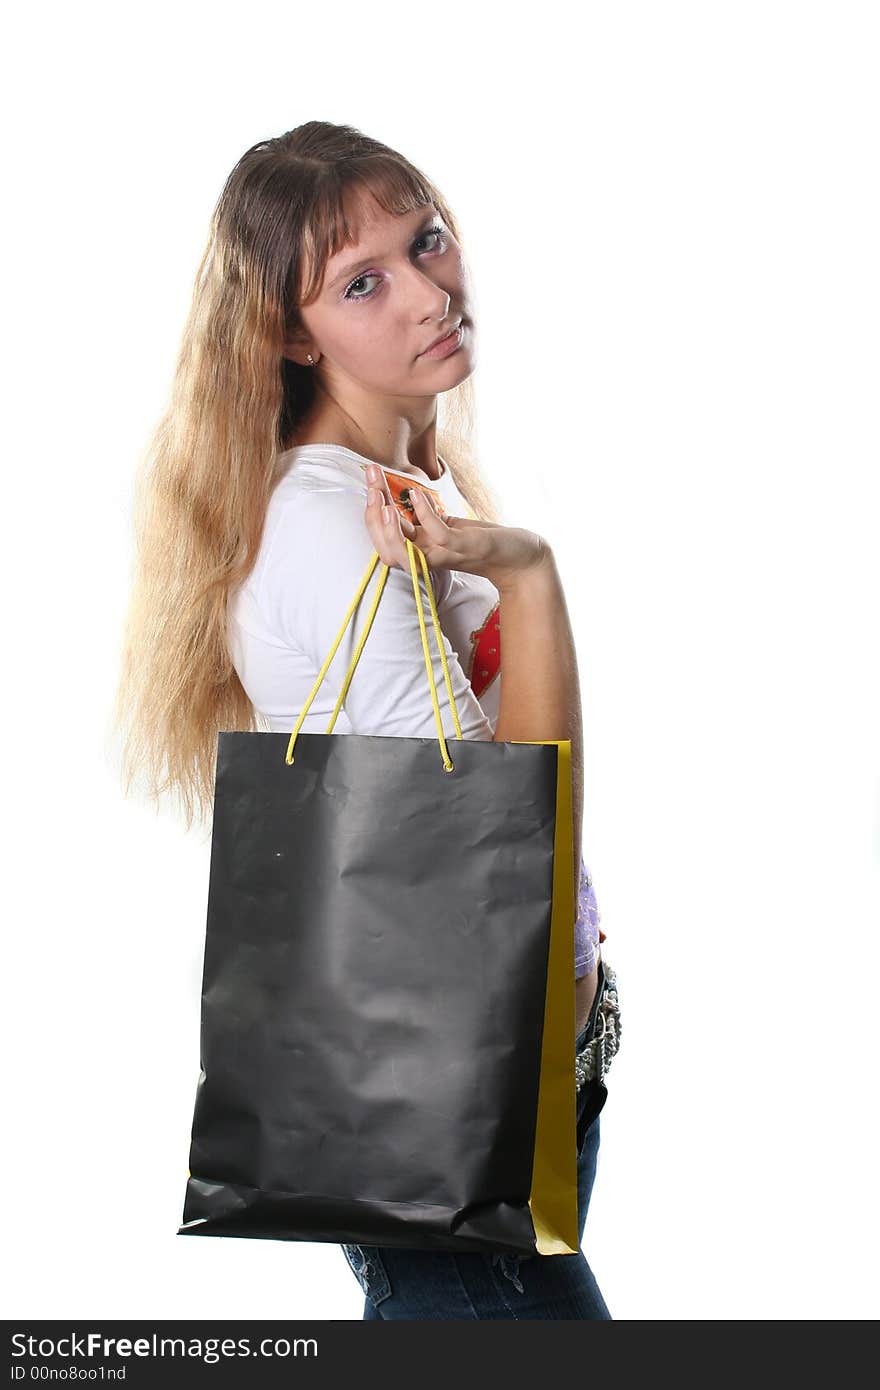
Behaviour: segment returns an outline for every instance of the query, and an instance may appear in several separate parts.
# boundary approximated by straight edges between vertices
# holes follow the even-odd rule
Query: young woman
[[[576,654],[559,576],[549,542],[530,530],[499,524],[493,499],[469,444],[476,328],[469,280],[454,217],[438,190],[402,156],[349,127],[314,121],[248,149],[225,182],[197,277],[170,400],[138,480],[136,564],[117,705],[127,790],[143,768],[151,796],[178,795],[190,827],[197,812],[210,820],[217,731],[292,730],[374,549],[392,569],[335,731],[435,737],[405,537],[423,550],[432,576],[462,736],[502,741],[565,738],[572,742],[575,845],[582,829],[582,734]],[[584,1255],[524,1258],[345,1245],[342,1249],[366,1293],[366,1318],[610,1318]],[[614,976],[601,960],[599,918],[589,873],[579,859],[575,924],[579,1207],[581,1238],[596,1168],[605,1071],[620,1034]],[[351,624],[301,729],[324,732],[352,654],[357,624]],[[442,664],[435,653],[435,685],[445,728],[452,727]]]

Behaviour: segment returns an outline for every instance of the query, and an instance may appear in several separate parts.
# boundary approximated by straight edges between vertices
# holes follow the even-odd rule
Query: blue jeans
[[[583,1252],[550,1256],[473,1252],[462,1253],[350,1244],[341,1247],[366,1296],[363,1317],[368,1320],[436,1319],[453,1320],[494,1319],[578,1319],[611,1320],[611,1315]],[[599,1115],[607,1098],[607,1087],[601,1080],[586,1080],[578,1091],[577,1112],[579,1242],[582,1238],[596,1172],[600,1135]],[[575,1043],[578,1052],[593,1035],[604,982],[604,970],[600,959],[598,987],[589,1018]]]

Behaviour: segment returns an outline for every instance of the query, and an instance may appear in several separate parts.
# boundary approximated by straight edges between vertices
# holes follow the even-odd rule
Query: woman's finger
[[[407,535],[412,539],[415,533],[412,524],[397,505],[391,493],[387,479],[382,471],[378,470],[375,481],[371,484],[379,495],[379,505],[389,505],[396,511],[401,518],[403,533]]]
[[[404,517],[394,502],[383,503],[381,507],[382,520],[392,537],[402,534],[407,536],[412,540],[415,535],[415,528],[408,518]]]
[[[418,525],[423,531],[428,541],[436,543],[443,543],[448,533],[448,526],[435,507],[432,497],[428,493],[417,487],[409,487],[409,497],[413,507],[414,517]]]
[[[414,539],[416,535],[416,528],[402,516],[393,501],[385,502],[383,488],[370,486],[368,490],[366,514],[367,527],[374,546],[384,564],[409,569],[405,538]]]

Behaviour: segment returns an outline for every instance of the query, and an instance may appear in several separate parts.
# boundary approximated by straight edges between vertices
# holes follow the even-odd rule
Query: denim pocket
[[[387,1272],[378,1248],[372,1246],[356,1244],[342,1244],[342,1249],[348,1263],[365,1294],[375,1306],[391,1295],[391,1287]]]

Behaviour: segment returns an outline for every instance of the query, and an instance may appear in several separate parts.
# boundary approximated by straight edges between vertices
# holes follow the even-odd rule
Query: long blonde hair
[[[314,121],[250,147],[230,172],[212,216],[207,244],[197,271],[168,403],[136,471],[133,498],[134,556],[114,716],[114,734],[121,734],[121,773],[126,797],[143,773],[145,793],[157,803],[168,794],[181,805],[188,831],[197,819],[208,825],[212,817],[217,735],[220,730],[263,731],[267,726],[253,707],[233,666],[227,644],[226,596],[247,577],[256,561],[269,500],[279,475],[276,461],[315,397],[313,375],[283,355],[284,344],[302,324],[298,310],[318,293],[328,259],[355,239],[345,215],[346,195],[366,189],[389,214],[408,213],[433,202],[457,240],[461,240],[453,213],[432,183],[401,155],[350,126]],[[497,521],[498,504],[473,455],[474,397],[470,378],[441,397],[436,443],[456,483],[478,518]]]

